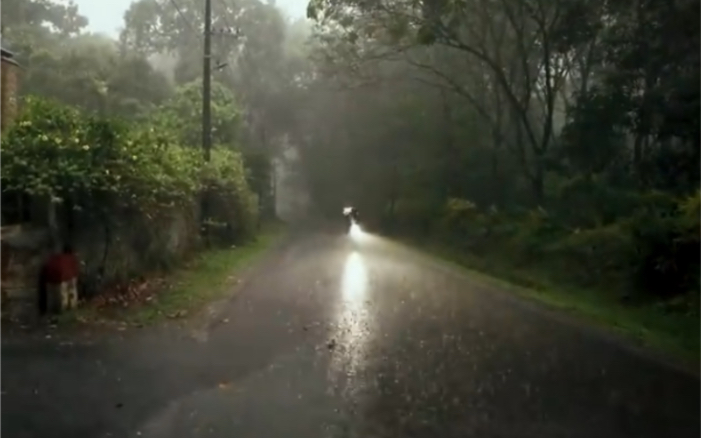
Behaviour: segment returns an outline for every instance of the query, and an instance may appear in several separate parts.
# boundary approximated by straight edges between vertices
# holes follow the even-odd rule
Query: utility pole
[[[212,140],[211,101],[211,84],[212,68],[211,64],[212,58],[211,41],[213,33],[212,28],[212,0],[205,0],[204,27],[203,79],[202,96],[202,142],[203,154],[205,163],[209,163],[211,159]],[[202,226],[201,230],[206,241],[209,241],[210,195],[208,186],[204,188],[201,200],[201,214]],[[219,30],[217,34],[239,36],[239,30],[225,29],[227,30]],[[224,63],[216,66],[216,69],[220,69],[228,64]]]
[[[211,0],[205,0],[204,33],[203,81],[202,133],[202,144],[205,162],[209,162],[211,157],[211,43],[212,9]]]
[[[277,160],[273,158],[272,160],[272,173],[271,177],[272,181],[272,193],[271,198],[272,198],[271,202],[272,206],[272,218],[277,219],[277,172],[278,164]]]
[[[204,33],[203,77],[202,102],[202,145],[205,164],[209,162],[211,158],[211,37],[212,11],[211,0],[205,0]],[[206,184],[201,195],[201,231],[205,242],[209,243],[209,188]]]

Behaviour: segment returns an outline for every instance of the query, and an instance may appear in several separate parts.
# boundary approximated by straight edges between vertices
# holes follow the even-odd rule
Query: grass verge
[[[652,303],[633,305],[626,305],[616,299],[615,295],[601,291],[571,287],[551,280],[547,273],[515,268],[503,261],[478,257],[460,252],[440,245],[405,241],[408,245],[422,250],[469,271],[470,275],[482,282],[516,294],[525,298],[540,302],[551,308],[563,310],[632,340],[637,344],[662,354],[698,374],[701,336],[699,329],[699,316],[666,311],[664,307]]]
[[[117,305],[107,305],[99,306],[89,303],[73,312],[63,315],[60,322],[64,324],[77,323],[97,323],[142,326],[156,323],[165,319],[179,318],[196,312],[212,301],[222,298],[241,280],[238,274],[258,260],[280,237],[283,231],[282,224],[272,224],[264,228],[255,241],[239,247],[207,250],[199,254],[185,266],[158,278],[155,286],[146,291],[141,299],[130,302],[121,302]]]

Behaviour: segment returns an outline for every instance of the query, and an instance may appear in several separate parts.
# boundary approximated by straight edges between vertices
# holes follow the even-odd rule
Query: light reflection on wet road
[[[353,251],[348,255],[344,266],[341,289],[344,304],[352,310],[357,310],[363,307],[368,286],[367,269],[361,255],[358,251]]]
[[[48,347],[44,345],[3,346],[3,382],[2,432],[11,437],[220,437],[302,438],[477,437],[575,437],[619,438],[698,437],[699,380],[639,357],[574,325],[557,320],[504,294],[488,289],[450,268],[370,234],[351,244],[342,236],[318,233],[296,238],[269,259],[237,299],[224,304],[217,318],[228,322],[210,321],[202,328],[208,336],[192,337],[190,328],[149,331],[88,347]]]
[[[355,382],[359,368],[362,364],[369,339],[372,335],[372,331],[369,325],[369,313],[367,307],[370,299],[367,295],[369,287],[367,267],[359,251],[353,250],[346,257],[343,269],[340,287],[340,299],[337,304],[336,319],[332,324],[333,330],[327,347],[332,351],[331,365],[329,369],[331,382],[344,392],[344,397],[349,398],[354,397],[354,392],[360,385]]]

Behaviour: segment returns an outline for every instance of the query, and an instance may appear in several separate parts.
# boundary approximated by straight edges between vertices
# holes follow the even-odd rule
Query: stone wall
[[[79,292],[81,298],[88,298],[102,291],[106,287],[130,280],[158,269],[167,269],[199,249],[200,241],[198,226],[198,208],[194,204],[154,222],[137,215],[110,218],[110,224],[107,228],[99,220],[89,223],[81,222],[73,233],[73,245],[81,264],[80,282],[82,288]],[[38,311],[38,282],[40,265],[49,254],[50,242],[48,229],[20,225],[2,228],[2,250],[3,260],[2,279],[3,293],[6,299],[2,301],[3,315],[26,322],[35,319]]]
[[[34,319],[38,307],[38,288],[39,270],[42,262],[49,254],[49,234],[47,229],[38,228],[27,225],[3,226],[1,232],[2,242],[2,290],[3,294],[2,307],[3,316],[18,320]]]
[[[116,221],[114,217],[106,228],[104,222],[97,221],[90,226],[83,226],[74,232],[73,243],[77,254],[81,262],[82,277],[86,282],[83,292],[89,296],[99,292],[91,288],[97,280],[103,287],[125,282],[154,270],[168,268],[199,248],[198,209],[193,205],[155,221],[151,221],[137,215],[121,217]]]

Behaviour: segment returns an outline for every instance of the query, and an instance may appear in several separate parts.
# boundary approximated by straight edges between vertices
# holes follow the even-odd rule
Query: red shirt
[[[77,258],[74,254],[69,254],[62,253],[51,255],[44,266],[47,284],[59,284],[73,279],[77,277],[79,272],[79,264]]]

